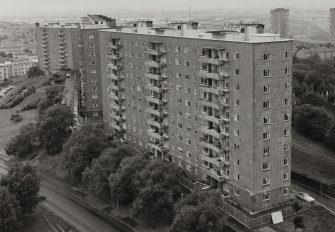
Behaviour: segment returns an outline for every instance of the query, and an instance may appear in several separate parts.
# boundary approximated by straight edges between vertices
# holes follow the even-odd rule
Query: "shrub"
[[[16,123],[22,121],[23,119],[22,115],[18,114],[13,114],[12,116],[11,114],[10,121],[11,121]]]

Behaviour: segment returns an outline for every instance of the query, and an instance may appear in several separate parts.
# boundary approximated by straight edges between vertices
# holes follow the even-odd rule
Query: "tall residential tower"
[[[280,8],[276,8],[276,9],[271,10],[271,19],[272,33],[276,34],[280,34],[280,37],[283,38],[289,38],[289,9]]]
[[[199,31],[196,22],[179,22],[160,27],[153,27],[151,21],[137,23],[132,26],[100,31],[100,44],[104,122],[109,133],[128,141],[134,145],[151,150],[155,156],[183,167],[190,177],[207,184],[230,196],[230,200],[252,214],[278,206],[289,202],[291,143],[292,50],[293,42],[288,39],[281,39],[277,34],[263,34],[263,25],[241,24],[225,30]]]

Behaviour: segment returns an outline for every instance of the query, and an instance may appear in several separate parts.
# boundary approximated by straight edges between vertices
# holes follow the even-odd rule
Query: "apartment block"
[[[253,214],[284,204],[289,201],[291,146],[291,124],[292,40],[280,38],[278,34],[263,34],[264,25],[243,24],[222,30],[200,31],[196,22],[178,22],[155,28],[151,21],[140,21],[126,26],[99,31],[101,63],[101,80],[103,104],[103,119],[107,132],[141,148],[148,149],[157,157],[176,164],[183,168],[189,177],[218,189],[233,202]]]
[[[276,34],[280,34],[280,37],[283,38],[289,38],[289,9],[280,8],[276,8],[276,9],[271,10],[271,19],[272,33]]]
[[[73,70],[78,70],[79,59],[78,58],[78,39],[80,31],[79,23],[68,23],[64,24],[56,23],[51,23],[44,25],[37,23],[36,24],[37,51],[39,61],[39,65],[43,70],[48,71],[53,73],[65,68],[69,68]]]
[[[331,8],[330,11],[330,43],[335,46],[335,8]]]
[[[79,108],[79,112],[84,115],[88,121],[100,124],[102,123],[102,105],[100,71],[100,60],[99,37],[98,30],[102,29],[115,28],[115,20],[102,15],[87,15],[86,17],[82,17],[78,23],[67,23],[63,24],[57,23],[50,23],[46,25],[36,24],[37,42],[37,48],[39,60],[39,66],[45,70],[52,72],[56,72],[65,68],[69,68],[79,72],[78,78]]]
[[[0,64],[0,80],[8,79],[12,77],[26,75],[30,67],[39,65],[37,60],[29,60],[27,61],[9,61]]]

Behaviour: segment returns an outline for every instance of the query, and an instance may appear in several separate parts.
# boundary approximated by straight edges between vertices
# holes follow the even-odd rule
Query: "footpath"
[[[115,206],[99,199],[79,189],[69,185],[55,178],[51,177],[47,175],[43,175],[43,179],[42,184],[45,187],[50,189],[54,191],[84,208],[89,211],[100,217],[106,221],[110,223],[122,231],[128,232],[158,232],[150,227],[140,222],[136,219],[130,216],[130,215],[120,208],[119,207],[118,213]]]

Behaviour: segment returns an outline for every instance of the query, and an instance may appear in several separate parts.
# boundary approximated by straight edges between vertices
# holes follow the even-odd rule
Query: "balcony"
[[[210,135],[218,139],[220,139],[220,133],[217,131],[213,129],[209,129],[207,126],[203,125],[202,126],[200,129],[200,130],[202,133]]]
[[[123,67],[119,64],[108,64],[108,67],[112,69],[113,70],[119,71],[123,69]]]
[[[204,77],[207,78],[216,80],[220,80],[220,76],[218,72],[209,72],[205,70],[201,70],[198,72],[198,76]]]
[[[121,44],[108,43],[107,46],[113,49],[119,50],[120,49],[123,47]]]
[[[162,140],[162,136],[160,136],[159,132],[154,132],[156,131],[150,129],[148,130],[147,131],[148,136],[155,138],[161,141]]]
[[[215,143],[211,143],[208,141],[201,141],[200,144],[203,148],[207,148],[212,150],[218,153],[222,152],[221,151],[221,148],[218,143],[214,144]]]
[[[114,110],[116,111],[120,111],[121,108],[118,104],[112,103],[108,105],[110,106],[109,107]]]
[[[219,115],[219,119],[218,119],[221,124],[221,122],[225,123],[229,123],[229,118],[224,117],[223,115]]]
[[[219,182],[223,182],[227,180],[229,180],[229,176],[227,176],[223,175],[220,171],[215,170],[211,168],[212,169],[206,168],[203,169],[203,170],[205,174],[213,178]]]
[[[223,130],[222,129],[221,133],[223,136],[227,137],[231,136],[229,134],[229,132],[227,132]]]
[[[147,48],[144,52],[147,54],[156,56],[160,56],[165,54],[167,52],[161,49],[155,49]]]
[[[199,103],[200,105],[210,107],[215,109],[220,110],[220,108],[218,103],[219,102],[214,100],[208,99],[203,98],[199,100]]]
[[[125,87],[121,85],[116,85],[112,84],[108,87],[112,90],[118,91],[122,91],[125,90]]]
[[[159,93],[164,91],[166,88],[164,88],[156,86],[149,84],[145,86],[146,90],[154,91],[155,92],[159,92]]]
[[[155,143],[151,142],[147,144],[149,145],[147,146],[149,146],[154,149],[162,152],[162,149],[160,148],[162,148],[159,143]]]
[[[198,60],[200,62],[210,64],[216,65],[220,65],[225,64],[223,63],[227,60],[219,58],[218,56],[214,58],[215,57],[212,57],[200,56]]]
[[[163,115],[163,110],[161,109],[162,110],[151,108],[147,108],[146,111],[147,113],[158,116],[158,117],[162,117]]]
[[[125,100],[125,97],[123,96],[118,96],[114,94],[110,94],[110,99],[117,101],[121,101]]]
[[[123,121],[121,119],[122,117],[121,116],[116,114],[111,113],[110,112],[109,117],[118,121]]]
[[[218,95],[219,93],[218,88],[213,86],[210,86],[200,85],[199,90],[204,92],[211,93],[215,95]]]
[[[225,93],[229,93],[229,88],[225,87],[217,87],[218,93],[220,95],[224,95]]]
[[[147,78],[159,81],[161,81],[167,78],[165,77],[167,76],[164,76],[158,73],[154,74],[156,73],[145,73],[145,75]]]
[[[122,57],[120,55],[114,54],[107,54],[107,57],[111,58],[113,60],[120,60]]]
[[[118,74],[118,76],[111,74],[109,74],[109,77],[111,80],[120,81],[124,80],[124,77],[123,76],[119,76]]]
[[[229,108],[229,104],[227,102],[223,101],[218,101],[218,104],[221,109],[221,107],[225,108]]]
[[[153,120],[154,119],[148,119],[147,122],[148,125],[150,125],[154,126],[158,128],[161,128],[161,123]]]
[[[151,97],[152,96],[147,96],[146,99],[147,102],[152,102],[156,104],[161,105],[163,104],[163,101],[157,98]]]
[[[151,60],[149,61],[145,61],[145,66],[155,68],[161,68],[165,66],[165,64],[159,61],[155,61]]]
[[[110,123],[110,127],[111,127],[116,130],[120,132],[126,131],[125,130],[122,126],[118,125],[117,125],[114,123]]]
[[[217,167],[221,168],[225,166],[229,166],[230,165],[229,162],[222,157],[213,157],[212,155],[212,157],[205,153],[202,153],[201,159],[204,161],[208,161],[207,162],[212,164]]]
[[[215,124],[219,124],[220,122],[219,123],[219,118],[215,117],[214,115],[210,115],[206,112],[200,112],[202,113],[198,116],[201,118],[215,123]]]

